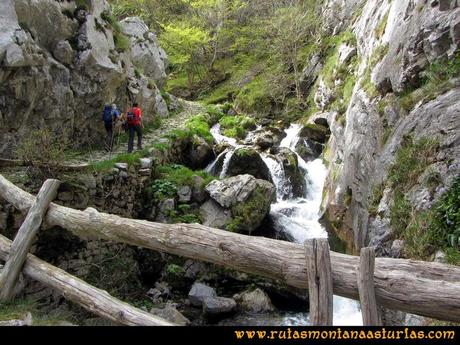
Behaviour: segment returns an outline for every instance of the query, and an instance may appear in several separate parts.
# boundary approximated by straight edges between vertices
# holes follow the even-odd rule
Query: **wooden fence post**
[[[316,326],[332,326],[333,320],[333,287],[329,244],[327,239],[308,239],[305,243],[309,296],[311,325]]]
[[[36,201],[30,209],[24,222],[21,226],[14,240],[10,253],[2,270],[0,276],[0,302],[6,302],[11,301],[14,297],[14,288],[25,261],[28,253],[35,237],[41,225],[50,203],[53,201],[57,194],[58,189],[61,181],[49,179],[43,185],[38,193]]]
[[[362,248],[360,254],[360,260],[357,275],[357,280],[363,320],[363,326],[381,326],[381,321],[377,306],[374,285],[375,249],[368,247],[370,248]]]

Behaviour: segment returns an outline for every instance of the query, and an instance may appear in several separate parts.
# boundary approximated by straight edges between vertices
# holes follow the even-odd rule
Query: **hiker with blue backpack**
[[[107,132],[106,143],[105,149],[109,152],[112,151],[113,146],[114,128],[116,121],[120,118],[121,114],[116,105],[115,104],[109,105],[111,104],[106,104],[104,107],[103,115],[103,119],[106,131]]]

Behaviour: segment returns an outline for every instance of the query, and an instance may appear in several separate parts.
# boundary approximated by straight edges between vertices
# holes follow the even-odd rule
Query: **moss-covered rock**
[[[235,176],[245,174],[249,174],[253,176],[258,179],[261,179],[272,182],[270,171],[258,152],[251,148],[238,148],[234,153],[230,160],[230,161],[227,173],[228,176]]]
[[[307,138],[320,143],[325,144],[328,139],[331,133],[329,129],[328,128],[321,125],[315,124],[308,124],[303,127],[303,128],[300,133],[300,137],[303,138]]]

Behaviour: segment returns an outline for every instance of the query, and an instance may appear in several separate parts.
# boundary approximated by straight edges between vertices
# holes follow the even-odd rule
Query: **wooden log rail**
[[[14,296],[15,286],[28,252],[42,223],[42,221],[50,203],[56,196],[61,182],[57,180],[46,180],[37,196],[36,201],[29,211],[27,216],[20,228],[15,238],[8,258],[2,271],[0,271],[0,302],[8,302],[12,300]]]
[[[29,277],[59,292],[67,299],[82,306],[89,311],[104,318],[108,319],[120,324],[131,326],[174,326],[170,322],[134,307],[113,297],[105,291],[92,286],[84,281],[69,274],[64,271],[41,260],[30,254],[29,253],[22,272]],[[0,259],[6,260],[9,254],[12,242],[0,235]]]
[[[51,203],[44,221],[49,226],[59,226],[70,231],[79,236],[97,238],[120,242],[221,265],[233,269],[283,281],[289,285],[304,289],[308,288],[305,247],[301,244],[291,243],[259,237],[252,237],[215,229],[197,224],[160,224],[140,220],[126,219],[113,215],[100,213],[93,209],[88,209],[82,212]],[[460,267],[436,263],[378,257],[375,261],[374,282],[377,305],[392,309],[450,321],[460,321]],[[353,299],[359,300],[356,269],[359,264],[359,257],[330,252],[334,294]],[[35,199],[32,195],[15,186],[0,175],[0,196],[20,210],[25,211],[29,209]]]

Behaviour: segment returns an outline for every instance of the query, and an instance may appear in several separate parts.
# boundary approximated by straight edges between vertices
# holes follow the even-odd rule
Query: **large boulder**
[[[315,124],[306,124],[302,129],[299,134],[299,137],[303,138],[307,138],[313,141],[315,141],[322,144],[326,143],[331,133],[329,129],[328,128],[321,125]]]
[[[258,179],[261,179],[272,182],[270,172],[267,166],[257,151],[251,148],[242,147],[235,150],[230,160],[227,171],[226,176],[235,176],[245,174],[249,174],[253,176]]]
[[[222,297],[206,297],[203,302],[203,311],[206,316],[210,317],[214,317],[227,315],[235,311],[237,305],[234,299]]]
[[[240,294],[235,295],[234,298],[238,304],[239,308],[244,311],[252,313],[260,313],[274,311],[275,309],[270,299],[266,293],[258,288],[252,291],[246,291]]]
[[[200,169],[204,169],[215,157],[212,147],[200,136],[194,135],[190,143],[185,151],[183,155],[183,159],[185,164],[192,169],[196,170]]]
[[[178,311],[173,303],[167,303],[165,307],[163,308],[151,308],[150,313],[154,315],[169,321],[179,326],[186,326],[190,324],[190,320],[186,318],[183,314]]]
[[[269,213],[271,204],[275,199],[276,191],[274,186],[270,183],[264,180],[257,179],[250,175],[241,175],[221,180],[214,180],[205,188],[211,197],[218,205],[214,207],[220,207],[231,212],[231,221],[226,224],[226,229],[239,232],[252,232],[260,226],[263,220]]]
[[[300,138],[295,148],[296,153],[305,161],[308,162],[316,159],[320,156],[324,149],[324,145],[310,139],[306,138]]]
[[[195,282],[192,287],[188,295],[189,300],[191,305],[197,307],[202,307],[203,303],[203,301],[207,298],[213,298],[217,297],[217,295],[215,289],[208,286],[202,283],[196,282]]]
[[[200,215],[202,220],[202,224],[214,228],[225,229],[226,225],[230,223],[232,219],[231,215],[231,211],[229,209],[225,209],[219,205],[216,201],[212,200],[207,200],[200,208]]]

